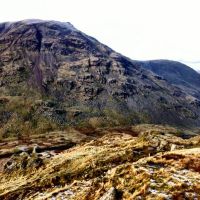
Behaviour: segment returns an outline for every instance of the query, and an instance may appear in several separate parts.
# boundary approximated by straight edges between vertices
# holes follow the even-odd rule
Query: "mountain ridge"
[[[26,21],[18,21],[7,26],[0,24],[0,68],[1,72],[0,77],[0,87],[2,103],[0,118],[5,118],[6,122],[1,129],[3,133],[14,130],[8,130],[7,125],[15,121],[17,125],[27,122],[29,128],[38,127],[39,121],[46,121],[53,122],[59,126],[63,124],[68,125],[84,124],[88,125],[100,124],[101,126],[127,124],[147,122],[148,123],[160,123],[184,126],[199,126],[200,122],[199,116],[200,112],[199,101],[194,97],[186,93],[178,87],[169,83],[160,76],[152,73],[143,68],[140,61],[134,61],[114,51],[110,48],[78,30],[54,21],[34,21],[26,23]],[[23,112],[16,108],[17,105],[25,110]]]
[[[199,100],[200,96],[200,89],[199,91],[200,85],[200,76],[195,70],[184,64],[177,61],[167,60],[162,59],[164,60],[151,60],[143,62],[143,67],[149,70],[150,70],[166,79],[170,83],[175,85],[186,91],[188,93],[198,98]]]

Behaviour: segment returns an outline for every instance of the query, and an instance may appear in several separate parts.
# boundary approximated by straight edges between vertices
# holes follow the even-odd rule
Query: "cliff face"
[[[4,119],[3,128],[7,130],[4,124],[16,122],[20,124],[27,122],[27,127],[31,129],[38,125],[38,117],[59,124],[95,123],[103,125],[107,124],[112,125],[128,123],[148,122],[157,123],[164,123],[189,126],[200,126],[200,104],[198,100],[191,95],[186,93],[181,89],[172,85],[159,76],[148,71],[141,67],[141,62],[133,61],[121,55],[89,36],[76,29],[69,23],[64,23],[52,21],[29,20],[12,23],[4,23],[0,24],[0,79],[1,107],[0,118]],[[22,114],[20,110],[27,109]],[[21,117],[25,112],[25,116]]]

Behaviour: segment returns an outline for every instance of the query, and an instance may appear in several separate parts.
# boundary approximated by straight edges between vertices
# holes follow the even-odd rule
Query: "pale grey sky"
[[[158,59],[169,59],[181,61],[195,68],[200,70],[200,0],[1,0],[1,6],[0,21],[14,21],[32,18],[63,21],[71,22],[75,27],[88,34],[96,38],[101,42],[109,46],[115,50],[133,59],[139,60]]]

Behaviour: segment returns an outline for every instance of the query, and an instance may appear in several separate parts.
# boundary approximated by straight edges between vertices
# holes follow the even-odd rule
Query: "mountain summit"
[[[10,23],[0,23],[0,104],[1,134],[24,132],[24,125],[29,131],[40,128],[44,131],[48,130],[50,124],[52,128],[58,125],[87,125],[96,126],[119,125],[145,122],[146,123],[160,123],[184,126],[200,126],[200,103],[198,99],[177,86],[173,85],[162,77],[143,68],[143,63],[138,61],[134,61],[116,52],[75,28],[69,23],[53,21],[31,20],[26,20]]]

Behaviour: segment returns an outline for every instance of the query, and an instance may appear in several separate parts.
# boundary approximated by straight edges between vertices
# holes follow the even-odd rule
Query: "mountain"
[[[200,103],[197,98],[179,87],[172,85],[161,77],[143,68],[141,62],[132,60],[114,51],[108,47],[102,44],[95,39],[81,32],[69,23],[53,21],[31,20],[24,20],[24,21],[1,23],[0,26],[0,133],[1,137],[6,137],[14,135],[20,137],[24,134],[44,133],[57,129],[61,129],[67,126],[78,126],[83,127],[87,126],[98,127],[122,125],[138,123],[157,123],[168,124],[180,126],[200,126]]]
[[[155,73],[161,76],[168,81],[168,82],[177,86],[183,90],[187,93],[198,98],[200,98],[200,74],[188,66],[179,62],[167,60],[153,60],[149,61],[143,62],[143,67],[154,72]]]

